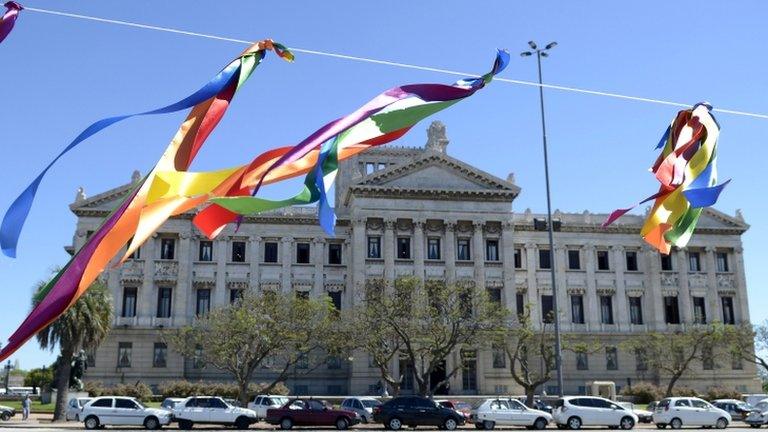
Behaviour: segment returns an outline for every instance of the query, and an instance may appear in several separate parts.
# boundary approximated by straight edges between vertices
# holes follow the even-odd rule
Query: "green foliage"
[[[631,386],[627,386],[622,389],[622,395],[627,396],[631,396],[635,398],[634,402],[640,404],[647,404],[653,401],[662,399],[664,394],[664,390],[654,384],[645,382],[639,382]]]
[[[24,379],[24,386],[34,387],[41,388],[46,388],[50,387],[53,383],[53,368],[37,368],[29,371],[26,375]]]
[[[707,389],[705,396],[706,399],[710,401],[718,399],[734,399],[741,400],[742,394],[735,389],[717,386],[715,386]]]
[[[678,386],[673,389],[672,396],[681,397],[699,397],[700,395],[698,391],[692,388],[684,386]]]
[[[132,397],[145,402],[151,400],[152,396],[153,396],[151,388],[147,385],[141,382],[133,384],[117,384],[113,386],[105,386],[99,381],[89,381],[84,383],[84,390],[92,397],[106,396],[107,395]]]
[[[180,380],[175,381],[167,381],[160,384],[158,388],[159,392],[165,397],[187,397],[197,395],[216,395],[228,398],[238,398],[240,389],[238,385],[230,383],[194,382]],[[278,395],[289,395],[289,389],[282,383],[277,384],[267,391],[271,384],[265,383],[254,384],[252,382],[248,387],[248,400],[252,399],[255,395],[267,393]]]

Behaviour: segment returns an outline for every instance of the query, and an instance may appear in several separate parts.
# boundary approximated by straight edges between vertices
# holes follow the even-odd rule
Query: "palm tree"
[[[53,350],[58,344],[60,352],[54,383],[57,390],[57,397],[54,412],[54,421],[64,419],[69,387],[69,379],[74,355],[81,349],[89,350],[94,349],[103,341],[111,328],[113,317],[111,296],[105,284],[98,280],[89,287],[86,293],[55,321],[39,332],[36,336],[41,348]],[[37,287],[32,303],[35,307],[42,299],[47,282],[40,282]]]

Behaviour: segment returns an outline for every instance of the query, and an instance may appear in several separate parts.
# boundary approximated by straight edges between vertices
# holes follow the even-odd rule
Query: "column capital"
[[[424,219],[413,219],[413,221],[412,221],[414,229],[423,230],[425,226],[426,222],[426,220]]]
[[[453,220],[446,220],[445,222],[444,220],[445,230],[448,232],[455,232],[457,224],[457,222]]]
[[[735,254],[742,254],[744,250],[743,246],[740,245],[735,247],[734,246],[733,250]]]
[[[505,220],[507,221],[502,221],[502,230],[514,230],[514,222],[511,220]]]
[[[611,245],[609,248],[611,249],[609,250],[623,252],[625,249],[626,248],[622,245]]]
[[[472,224],[474,228],[475,231],[482,231],[485,225],[485,221],[473,221]]]
[[[710,254],[714,253],[717,249],[715,246],[709,245],[705,247],[705,252],[709,254]]]
[[[530,250],[533,249],[537,249],[538,247],[539,246],[535,243],[531,242],[527,242],[525,245],[525,248]]]
[[[354,226],[361,227],[359,226],[365,227],[367,220],[367,218],[365,217],[357,217],[352,220],[353,227]]]
[[[192,235],[188,232],[180,232],[179,234],[179,238],[182,239],[189,239],[191,236]]]
[[[325,242],[325,238],[321,237],[314,237],[312,240],[313,243],[316,244],[324,243]]]
[[[385,219],[383,222],[385,230],[392,230],[394,229],[396,224],[396,220],[394,219]]]
[[[293,241],[293,238],[291,237],[286,236],[281,238],[281,242],[285,243],[289,243]]]
[[[264,239],[260,236],[254,236],[250,238],[251,241],[256,242],[260,242]]]

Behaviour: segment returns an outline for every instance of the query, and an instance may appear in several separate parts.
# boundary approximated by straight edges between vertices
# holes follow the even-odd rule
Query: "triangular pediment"
[[[750,227],[743,219],[738,210],[736,216],[731,216],[713,208],[705,208],[699,219],[697,226],[699,228],[721,229],[726,228],[746,229]]]
[[[74,213],[92,211],[110,211],[117,207],[130,192],[134,184],[126,184],[88,198],[81,197],[77,197],[75,201],[69,207]]]

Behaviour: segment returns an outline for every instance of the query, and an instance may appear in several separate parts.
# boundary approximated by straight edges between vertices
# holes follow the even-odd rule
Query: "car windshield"
[[[133,401],[142,409],[147,409],[147,406],[143,404],[143,403],[138,400]]]
[[[768,402],[759,402],[759,403],[755,405],[755,409],[760,411],[762,412],[768,410]]]
[[[750,405],[745,402],[742,402],[737,404],[737,407],[743,410],[749,411],[754,410],[754,407]]]
[[[381,402],[377,400],[371,399],[365,399],[361,400],[362,403],[365,408],[371,408],[376,407],[381,405]]]

